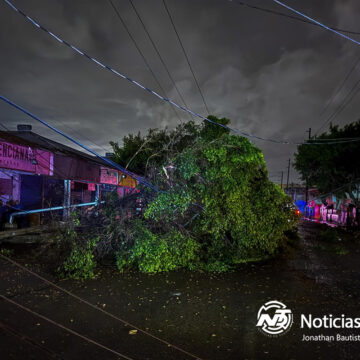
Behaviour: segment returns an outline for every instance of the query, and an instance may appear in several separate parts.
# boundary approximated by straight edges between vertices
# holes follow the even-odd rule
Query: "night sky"
[[[282,17],[241,6],[227,0],[166,0],[211,113],[217,116],[230,118],[233,127],[265,137],[301,141],[307,137],[306,130],[311,126],[314,133],[341,101],[359,78],[360,66],[352,74],[343,90],[322,117],[320,115],[327,101],[360,56],[360,47],[320,28]],[[33,112],[103,154],[110,150],[109,141],[120,141],[127,133],[146,132],[148,128],[174,127],[180,121],[169,105],[139,88],[101,68],[62,45],[34,26],[0,0],[0,93]],[[161,92],[108,0],[14,0],[14,4],[54,33],[110,66],[156,91]],[[132,0],[159,50],[189,108],[206,116],[206,110],[161,0]],[[359,16],[360,2],[355,0],[283,0],[288,4],[329,25],[360,32]],[[149,41],[128,0],[113,0],[164,89],[173,101],[183,104]],[[293,155],[296,146],[282,145],[253,140],[264,152],[272,180],[279,181],[279,171],[286,170],[287,159]],[[58,136],[4,103],[0,103],[0,122],[13,131],[18,123],[31,123],[34,131],[55,140],[61,140]],[[333,122],[342,125],[359,119],[359,97],[355,97],[349,106]],[[270,0],[246,0],[250,4],[290,13]],[[178,112],[181,120],[189,120],[188,114]],[[292,169],[291,181],[297,181],[297,176]],[[350,35],[359,41],[360,35]]]

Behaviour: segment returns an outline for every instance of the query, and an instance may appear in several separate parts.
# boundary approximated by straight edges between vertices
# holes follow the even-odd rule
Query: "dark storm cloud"
[[[326,101],[360,54],[360,49],[355,45],[319,28],[237,5],[227,0],[166,0],[169,6],[212,114],[231,118],[233,127],[265,137],[300,141],[305,138],[307,127],[317,129],[325,118],[318,117]],[[170,107],[151,95],[91,63],[37,29],[1,1],[0,6],[0,93],[12,99],[102,153],[107,149],[109,140],[121,141],[122,136],[130,132],[145,131],[150,127],[175,126],[179,121]],[[121,24],[107,1],[76,1],[14,0],[15,4],[50,30],[107,64],[155,90],[159,90]],[[206,116],[202,101],[160,0],[133,0],[136,5],[186,101],[191,109]],[[327,24],[360,31],[357,20],[360,6],[357,1],[332,0],[302,1],[288,0],[288,4],[297,8]],[[127,0],[113,0],[169,96],[177,102],[181,102]],[[263,151],[272,174],[285,170],[287,160],[297,147],[254,141]],[[0,104],[0,120],[7,126],[14,129],[16,124],[31,121],[5,104]],[[355,100],[335,121],[342,124],[358,119],[358,107]],[[251,4],[285,11],[269,0],[247,0]],[[61,139],[39,125],[34,130],[54,139]],[[344,94],[352,87],[360,74],[355,72],[344,90]],[[341,97],[337,97],[329,113],[340,103]],[[182,119],[188,119],[188,115],[179,113]]]

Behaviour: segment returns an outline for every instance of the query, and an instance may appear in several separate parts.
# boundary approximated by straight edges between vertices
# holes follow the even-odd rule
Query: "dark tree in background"
[[[302,145],[298,146],[294,164],[295,168],[301,175],[303,181],[307,181],[308,185],[315,187],[322,193],[333,193],[339,197],[343,197],[347,194],[351,197],[356,205],[359,205],[357,197],[353,192],[357,189],[360,182],[360,141],[347,142],[337,144],[317,145]],[[319,142],[325,140],[349,138],[360,138],[360,119],[359,121],[346,125],[342,129],[337,126],[330,126],[329,132],[324,133],[309,142]]]
[[[160,130],[156,129],[149,129],[146,135],[141,135],[140,131],[137,135],[130,134],[124,137],[122,147],[116,142],[110,142],[114,153],[114,161],[134,172],[140,175],[146,175],[151,167],[155,166],[159,166],[164,163],[175,153],[180,151],[191,144],[192,141],[199,135],[200,127],[191,121],[178,126],[173,130],[164,129]]]
[[[135,135],[131,134],[124,136],[122,147],[116,142],[110,142],[114,153],[114,161],[134,172],[140,175],[147,175],[152,166],[158,167],[166,163],[177,154],[186,148],[192,145],[196,138],[201,137],[208,140],[213,140],[230,131],[226,129],[206,121],[202,125],[198,125],[193,121],[180,124],[173,131],[166,128],[161,130],[157,129],[149,129],[146,135],[139,133]],[[226,118],[219,119],[211,115],[207,117],[213,121],[223,125],[229,124],[230,120]]]

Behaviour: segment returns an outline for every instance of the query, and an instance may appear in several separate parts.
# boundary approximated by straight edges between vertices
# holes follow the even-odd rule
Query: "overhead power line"
[[[292,19],[297,21],[315,26],[321,27],[322,26],[312,21],[305,19],[292,15],[277,11],[272,9],[266,8],[261,7],[240,1],[236,0],[227,0],[238,5],[242,6],[261,11],[262,12],[268,13]],[[356,35],[360,35],[360,32],[352,31],[353,30],[344,29],[333,27],[329,27],[330,29],[345,33]]]
[[[351,102],[355,96],[360,90],[359,83],[360,85],[360,79],[359,79],[343,99],[341,103],[335,110],[324,122],[319,128],[316,132],[317,133],[326,126],[329,122],[337,117]]]
[[[354,43],[360,47],[360,42],[356,40],[349,36],[342,33],[338,30],[332,28],[312,18],[301,12],[278,0],[272,0],[276,3],[295,13],[325,29],[334,33],[341,37],[346,39]],[[341,105],[334,111],[332,115],[330,115],[320,128],[316,131],[318,132],[321,129],[332,119],[341,113],[352,100],[359,90],[354,91],[357,86],[359,82],[359,80],[346,96],[343,101]],[[344,81],[341,85],[338,91],[343,87],[347,79],[358,64],[356,63],[346,77]],[[348,97],[349,99],[345,104],[345,102]]]
[[[67,178],[66,174],[65,173],[46,164],[50,161],[38,152],[35,157],[40,158],[45,161],[41,164],[42,169],[43,168],[44,168],[49,171],[50,174],[52,172],[54,176],[58,176],[61,178]],[[3,124],[1,122],[0,125],[1,126],[5,129],[5,131],[9,132],[12,131]],[[23,183],[23,185],[25,184],[25,187],[32,191],[33,190],[31,186],[27,185],[26,184],[26,183]],[[50,145],[51,145],[48,140],[44,138],[42,139]],[[8,175],[5,171],[1,170],[0,171],[0,172],[8,176]]]
[[[360,57],[359,57],[350,70],[345,77],[341,83],[334,92],[329,98],[326,103],[320,115],[321,116],[323,115],[335,99],[339,93],[340,93],[344,86],[347,81],[360,62]]]
[[[143,20],[134,4],[132,0],[129,0],[130,3],[135,13],[141,24],[151,43],[155,51],[159,58],[159,59],[163,66],[173,85],[182,102],[185,106],[187,109],[188,107],[186,103],[186,102],[177,86],[175,81],[171,74],[169,69],[164,60],[160,52],[148,30]]]
[[[360,137],[355,137],[353,138],[347,137],[343,138],[335,138],[337,139],[334,138],[333,140],[340,140],[338,141],[345,140],[360,140]],[[328,141],[332,139],[326,139],[316,138],[316,142],[323,141]],[[314,140],[308,139],[312,141]]]
[[[1,123],[0,122],[0,126],[6,130],[4,131],[9,131],[9,130],[6,126]]]
[[[84,340],[112,353],[113,354],[127,360],[133,360],[135,359],[129,357],[114,350],[106,346],[79,333],[57,322],[26,307],[8,298],[1,294],[0,293],[0,298],[20,308],[25,311],[50,323],[68,332],[73,335],[77,336]]]
[[[160,191],[156,187],[142,178],[132,173],[118,164],[112,161],[107,158],[102,156],[95,151],[84,145],[70,136],[59,130],[45,121],[41,119],[27,110],[5,97],[0,94],[0,100],[4,101],[13,107],[21,111],[30,117],[39,122],[72,142],[106,162],[113,167],[117,168],[117,169],[135,179],[140,183],[148,187],[157,192]]]
[[[176,350],[197,360],[201,360],[201,358],[161,338],[151,333],[136,326],[121,318],[86,300],[82,298],[68,290],[60,286],[27,268],[20,264],[14,260],[0,253],[0,258],[1,258],[11,263],[25,272],[30,274],[43,281],[54,288],[59,290],[86,305],[98,311],[127,326],[129,326],[137,330],[143,334],[148,336]]]
[[[354,184],[358,187],[360,180],[360,178],[355,178],[354,180],[339,187],[332,189],[330,192],[321,194],[314,198],[312,200],[321,199],[330,195],[331,195],[340,190],[350,186],[350,185]]]
[[[104,148],[104,147],[96,143],[91,139],[85,135],[81,133],[80,134],[77,130],[70,126],[66,124],[62,121],[58,119],[56,120],[55,121],[59,123],[64,127],[66,127],[72,131],[80,137],[82,137],[90,142],[98,148],[102,149],[106,153],[108,150]],[[0,123],[0,126],[6,130],[6,131],[10,131],[4,124]]]
[[[186,59],[188,65],[201,97],[207,112],[207,114],[210,114],[210,112],[206,102],[202,91],[193,69],[190,62],[189,58],[185,49],[182,41],[176,27],[171,14],[165,0],[163,0],[163,3],[166,11],[169,17],[171,23],[180,45]]]
[[[338,30],[336,30],[316,20],[297,10],[291,7],[286,4],[281,2],[278,0],[271,0],[278,4],[299,15],[319,26],[338,35],[339,36],[344,38],[360,46],[360,42],[354,39],[353,38],[342,33]]]
[[[148,88],[134,80],[103,63],[91,56],[49,31],[33,19],[17,8],[8,0],[3,0],[14,10],[23,16],[34,25],[48,34],[60,42],[99,66],[143,89],[154,95],[160,99],[171,104],[179,109],[192,115],[200,119],[221,127],[240,135],[264,141],[280,144],[300,145],[304,144],[311,145],[322,145],[326,142],[293,142],[285,140],[281,140],[266,138],[252,134],[250,134],[240,130],[226,126],[203,116],[184,107]],[[2,96],[0,96],[0,99],[5,101],[37,120],[43,123],[46,123],[24,109]],[[336,144],[357,141],[357,140],[336,141],[336,139],[329,139],[328,144]],[[70,138],[74,142],[97,156],[102,158],[99,154]],[[111,162],[114,167],[114,164],[119,167],[119,164],[112,163],[110,160],[103,158],[106,162]],[[146,185],[142,179],[139,183],[144,183],[144,185],[151,187],[151,184]],[[70,137],[61,132],[62,135],[68,138]],[[128,172],[124,169],[119,169],[125,173]],[[54,129],[51,125],[47,124],[45,125]]]
[[[169,97],[164,89],[155,73],[151,67],[144,54],[141,50],[137,42],[133,36],[130,30],[126,24],[125,21],[118,10],[114,4],[112,0],[109,0],[109,2],[116,15],[122,24],[133,43],[143,60],[145,64],[152,76],[159,88],[162,93],[167,97]],[[174,108],[174,107],[170,106],[176,116],[181,122],[181,119],[179,115]]]

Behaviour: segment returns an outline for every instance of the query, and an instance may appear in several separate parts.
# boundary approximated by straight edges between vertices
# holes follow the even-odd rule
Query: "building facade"
[[[27,221],[40,224],[43,220],[51,216],[65,216],[69,213],[69,209],[77,206],[81,207],[92,206],[98,203],[106,193],[113,191],[123,197],[136,191],[137,183],[136,178],[122,172],[112,167],[105,161],[49,139],[32,132],[31,126],[18,126],[18,131],[0,131],[0,198],[3,215],[5,208],[8,218],[10,213],[15,217],[15,213],[28,212]],[[2,222],[10,220],[2,217]],[[60,208],[49,211],[53,208]]]

